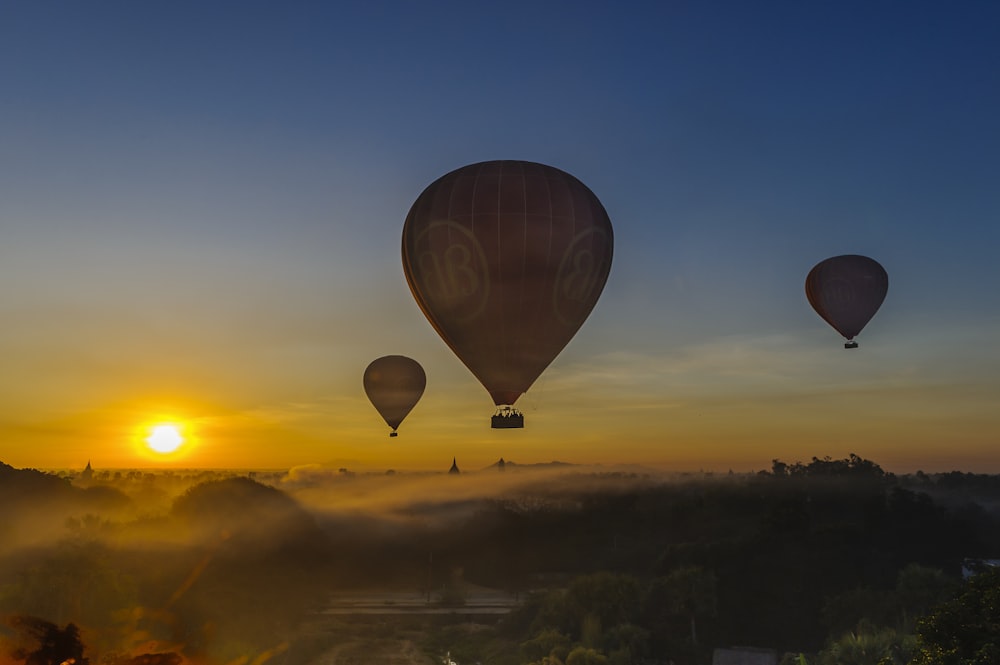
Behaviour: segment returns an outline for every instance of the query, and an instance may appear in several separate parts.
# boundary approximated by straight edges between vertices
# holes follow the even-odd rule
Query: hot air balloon
[[[426,375],[420,364],[414,360],[401,355],[388,355],[372,361],[365,370],[363,380],[365,392],[376,409],[392,429],[389,436],[396,437],[399,425],[412,409],[423,394],[426,383]]]
[[[858,348],[855,338],[879,309],[886,295],[888,287],[888,275],[882,266],[873,259],[859,255],[841,255],[824,260],[811,269],[806,279],[805,286],[807,298],[817,313],[846,339],[845,348]]]
[[[405,221],[402,238],[402,262],[412,295],[435,330],[488,391],[497,408],[491,424],[494,428],[523,427],[523,415],[513,406],[576,333],[594,307],[609,276],[613,247],[613,229],[606,211],[592,191],[572,175],[546,165],[523,161],[490,161],[469,165],[448,173],[429,185],[414,202]]]

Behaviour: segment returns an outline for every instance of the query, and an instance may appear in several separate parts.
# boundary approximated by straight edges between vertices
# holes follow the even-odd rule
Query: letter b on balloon
[[[526,161],[492,161],[469,165],[448,173],[429,185],[413,204],[403,227],[402,256],[406,279],[418,305],[443,340],[488,390],[496,405],[513,405],[568,343],[595,306],[609,275],[613,250],[613,231],[607,212],[594,194],[574,176],[552,167]]]

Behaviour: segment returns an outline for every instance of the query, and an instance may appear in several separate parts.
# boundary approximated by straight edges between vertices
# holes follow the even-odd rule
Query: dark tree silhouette
[[[916,665],[985,665],[1000,662],[1000,569],[993,568],[969,579],[956,597],[938,607],[930,614],[919,621],[917,629],[919,652],[912,662]]]
[[[7,622],[20,633],[22,645],[14,649],[11,656],[17,660],[23,661],[28,665],[58,665],[69,662],[73,665],[88,665],[88,659],[83,656],[84,646],[81,641],[78,628],[71,622],[61,629],[55,624],[35,616],[15,615]],[[25,647],[24,642],[34,643]]]

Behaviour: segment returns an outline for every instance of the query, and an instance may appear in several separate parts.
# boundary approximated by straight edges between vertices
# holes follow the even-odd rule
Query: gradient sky
[[[501,457],[519,462],[641,463],[673,469],[751,470],[789,461],[857,453],[893,470],[1000,472],[1000,63],[1000,5],[993,2],[515,2],[10,2],[0,13],[0,461],[30,467],[284,467],[314,463],[386,468],[478,468]],[[491,431],[492,400],[430,327],[408,292],[400,260],[401,225],[413,201],[432,180],[465,164],[492,159],[535,160],[570,172],[594,190],[612,217],[616,244],[611,276],[599,303],[576,337],[521,400],[525,430]],[[848,252],[879,260],[891,276],[888,297],[852,352],[804,298],[804,277],[817,261]],[[410,355],[427,370],[427,390],[394,439],[363,393],[361,376],[369,361],[386,354]],[[188,438],[183,454],[160,458],[141,452],[142,429],[164,419],[181,423]]]

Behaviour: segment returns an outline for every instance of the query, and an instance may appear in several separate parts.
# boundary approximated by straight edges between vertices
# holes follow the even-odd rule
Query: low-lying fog
[[[661,482],[666,477],[560,464],[529,467],[511,465],[464,473],[359,473],[310,465],[280,472],[174,471],[97,471],[92,474],[49,473],[0,465],[0,612],[8,618],[0,631],[7,657],[11,641],[24,640],[25,617],[35,617],[59,629],[73,622],[90,654],[109,659],[168,652],[187,658],[199,655],[216,663],[248,653],[269,653],[298,628],[304,617],[323,608],[332,592],[355,588],[387,588],[427,595],[459,576],[480,585],[502,588],[518,576],[518,527],[509,516],[540,510],[575,510],[583,497]]]

